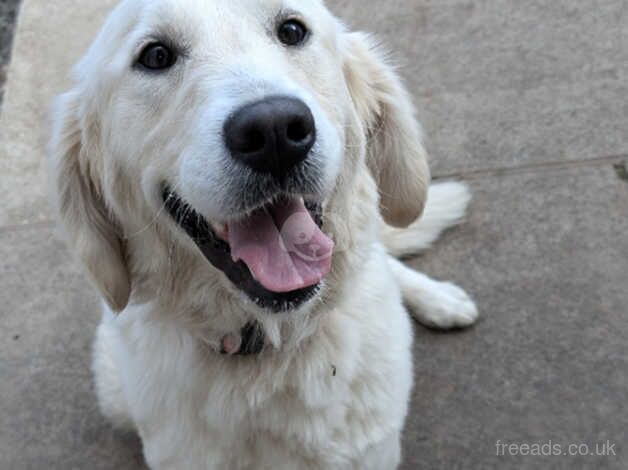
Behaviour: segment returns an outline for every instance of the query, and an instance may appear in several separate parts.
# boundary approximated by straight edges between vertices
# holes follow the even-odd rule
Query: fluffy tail
[[[478,318],[478,311],[474,302],[466,292],[452,283],[436,281],[408,267],[394,258],[418,253],[425,250],[447,229],[459,223],[463,220],[471,198],[470,192],[466,184],[455,182],[446,182],[432,185],[429,190],[426,208],[423,217],[409,228],[400,230],[386,227],[383,234],[383,240],[390,254],[389,261],[392,273],[399,283],[405,303],[416,320],[429,327],[441,329],[462,328],[468,327],[475,323]]]
[[[397,229],[387,226],[383,229],[382,236],[385,246],[390,254],[396,257],[401,257],[418,253],[427,250],[439,237],[443,231],[462,222],[471,199],[471,194],[466,184],[457,182],[444,182],[434,184],[430,187],[427,200],[427,204],[422,218],[406,229]]]

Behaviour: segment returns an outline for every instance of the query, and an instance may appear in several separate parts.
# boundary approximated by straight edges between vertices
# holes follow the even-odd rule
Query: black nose
[[[224,134],[226,145],[232,157],[258,172],[271,174],[278,178],[282,178],[294,167],[306,159],[316,140],[316,130],[313,116],[308,106],[300,100],[288,97],[269,97],[260,101],[249,104],[236,111],[225,123]]]

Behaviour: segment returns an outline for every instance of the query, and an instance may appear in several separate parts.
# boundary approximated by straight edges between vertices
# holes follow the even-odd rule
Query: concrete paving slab
[[[538,469],[625,469],[628,458],[628,415],[624,412],[628,397],[628,290],[628,183],[620,179],[611,165],[552,170],[471,181],[475,196],[469,223],[448,234],[431,253],[411,263],[439,278],[455,280],[475,296],[484,317],[474,330],[451,335],[435,334],[418,327],[415,343],[416,379],[413,406],[406,433],[406,469],[483,469],[515,470]],[[553,442],[568,452],[568,444],[586,443],[594,453],[596,443],[615,442],[616,457],[525,457],[496,456],[499,442],[526,444]]]
[[[406,469],[446,470],[527,469],[623,469],[628,458],[628,416],[624,413],[628,397],[627,293],[624,280],[628,278],[628,184],[620,179],[609,164],[471,180],[475,196],[469,223],[448,233],[432,252],[412,263],[434,276],[457,281],[476,297],[484,317],[474,330],[449,335],[439,334],[417,327],[415,344],[416,384],[405,440]],[[90,345],[99,312],[96,297],[51,227],[47,226],[0,231],[0,267],[1,271],[0,308],[0,374],[7,378],[0,383],[0,468],[23,469],[142,468],[139,443],[132,437],[114,433],[97,413],[89,369]],[[616,443],[617,457],[557,458],[496,457],[496,442],[531,443],[551,440],[557,444],[586,443],[592,446],[608,439]]]
[[[328,4],[354,27],[375,32],[402,65],[401,70],[414,94],[429,142],[435,173],[456,173],[479,169],[532,164],[550,160],[575,160],[628,153],[624,130],[628,127],[628,109],[624,97],[628,91],[628,3],[615,0],[531,0],[493,0],[489,1],[447,0],[435,2],[422,0],[402,0],[358,2],[354,0],[331,0]]]
[[[14,42],[12,58],[0,120],[0,192],[3,196],[3,203],[0,209],[0,226],[41,222],[50,219],[43,166],[44,152],[48,134],[47,114],[52,97],[62,91],[71,67],[84,51],[97,31],[106,12],[115,4],[115,0],[104,0],[96,2],[83,2],[79,0],[57,0],[53,2],[41,0],[25,0],[22,5]]]
[[[2,282],[0,292],[0,415],[0,468],[13,470],[68,469],[85,470],[142,469],[141,446],[136,437],[113,432],[101,417],[97,409],[90,373],[91,342],[99,315],[98,299],[50,225],[44,225],[0,232],[0,270]]]

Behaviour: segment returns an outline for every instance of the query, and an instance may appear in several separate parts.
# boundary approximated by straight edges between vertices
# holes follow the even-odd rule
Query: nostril
[[[311,127],[303,118],[299,118],[292,121],[288,126],[287,131],[287,135],[288,139],[294,143],[302,143],[310,138],[312,133]]]

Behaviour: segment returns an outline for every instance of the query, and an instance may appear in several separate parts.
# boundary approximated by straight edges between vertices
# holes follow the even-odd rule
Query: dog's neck
[[[243,327],[239,332],[229,334],[222,338],[221,343],[221,348],[220,353],[224,355],[237,356],[247,356],[260,354],[263,350],[266,342],[263,329],[259,322],[253,321]]]

